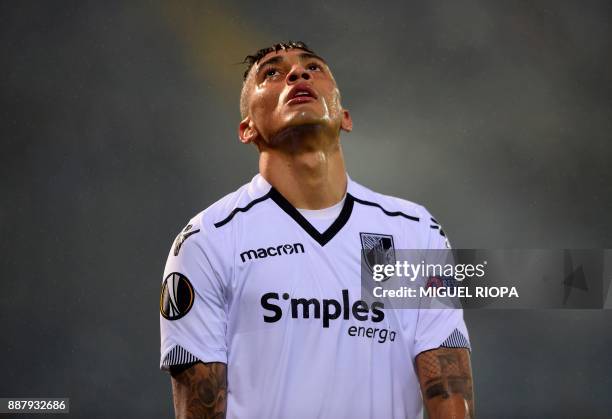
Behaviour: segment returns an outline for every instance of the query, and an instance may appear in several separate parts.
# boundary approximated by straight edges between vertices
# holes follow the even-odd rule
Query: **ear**
[[[353,124],[352,119],[348,110],[344,109],[343,108],[342,114],[341,129],[347,132],[351,132],[352,130]]]
[[[240,141],[244,144],[254,143],[259,134],[254,126],[251,119],[248,116],[240,122],[238,129],[238,134]]]

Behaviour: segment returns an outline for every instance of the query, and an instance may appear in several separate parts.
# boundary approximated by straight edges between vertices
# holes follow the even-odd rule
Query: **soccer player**
[[[446,237],[427,209],[414,203],[374,192],[347,177],[339,133],[352,131],[351,115],[342,105],[339,89],[326,61],[301,42],[276,44],[248,57],[240,103],[241,118],[237,133],[242,143],[255,145],[259,152],[259,172],[251,181],[192,218],[173,243],[164,272],[160,304],[161,368],[171,372],[175,411],[178,418],[422,418],[423,402],[431,419],[474,417],[469,341],[461,309],[385,309],[384,304],[361,301],[361,249],[446,249]]]

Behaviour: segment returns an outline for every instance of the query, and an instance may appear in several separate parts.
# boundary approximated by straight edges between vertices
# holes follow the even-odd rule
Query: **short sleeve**
[[[471,349],[468,332],[463,317],[463,309],[419,309],[415,337],[415,355],[425,351],[441,347],[456,348],[464,348]]]
[[[208,239],[203,228],[194,223],[187,226],[177,237],[170,250],[163,276],[160,300],[161,370],[167,370],[172,366],[198,361],[227,363],[226,329],[227,324],[226,301],[222,276],[219,270],[215,269],[207,248]]]
[[[459,308],[443,308],[439,309],[429,308],[419,308],[418,313],[417,324],[415,334],[415,356],[422,352],[440,347],[459,348],[464,348],[471,349],[468,332],[463,317],[463,310]],[[450,249],[450,245],[447,237],[440,223],[425,209],[426,219],[428,231],[428,249]]]

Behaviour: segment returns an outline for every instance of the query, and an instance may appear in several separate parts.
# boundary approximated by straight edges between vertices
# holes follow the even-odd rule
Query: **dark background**
[[[329,61],[356,124],[353,133],[342,136],[350,177],[374,189],[425,204],[443,224],[455,248],[612,248],[612,171],[610,167],[612,120],[612,4],[607,1],[494,1],[366,2],[231,1],[223,2],[0,2],[1,122],[0,187],[0,246],[2,277],[0,297],[0,396],[70,396],[72,418],[139,418],[170,417],[172,411],[169,376],[159,371],[158,298],[163,268],[172,240],[190,217],[249,180],[257,169],[257,151],[236,141],[243,56],[279,40],[302,39]],[[612,311],[466,311],[465,315],[472,338],[477,408],[479,418],[612,418]]]

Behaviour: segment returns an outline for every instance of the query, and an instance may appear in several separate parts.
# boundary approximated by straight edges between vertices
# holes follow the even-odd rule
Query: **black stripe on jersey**
[[[446,237],[445,233],[444,232],[440,227],[439,225],[430,225],[431,230],[432,229],[439,230],[440,235]]]
[[[420,217],[411,216],[399,211],[396,211],[392,212],[385,209],[379,204],[374,202],[367,201],[352,197],[354,201],[364,205],[377,207],[383,211],[386,215],[391,216],[399,216],[415,221],[420,221]],[[350,196],[348,193],[346,197]]]
[[[325,232],[321,233],[309,223],[305,217],[274,188],[272,188],[269,193],[271,199],[284,211],[292,218],[316,241],[322,246],[326,244],[339,232],[349,219],[354,205],[354,198],[349,194],[347,194],[343,207],[338,217]]]
[[[164,367],[168,367],[176,365],[180,365],[199,361],[199,359],[186,350],[181,347],[177,345],[164,357],[162,364]]]
[[[217,228],[221,227],[231,221],[234,216],[239,212],[246,212],[256,204],[270,198],[271,191],[261,197],[254,200],[249,203],[244,207],[240,208],[240,207],[233,209],[231,213],[224,219],[214,224],[215,227]]]
[[[450,336],[440,345],[441,347],[452,348],[464,348],[471,349],[469,342],[465,336],[457,329],[454,329]]]

